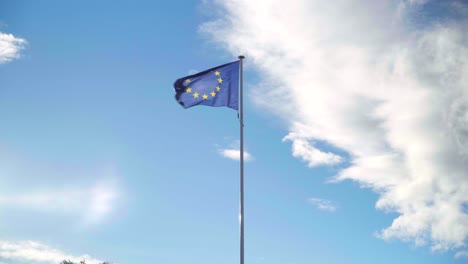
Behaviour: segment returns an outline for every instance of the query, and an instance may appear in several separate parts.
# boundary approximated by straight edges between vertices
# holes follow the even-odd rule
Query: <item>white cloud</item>
[[[468,251],[459,251],[461,252],[457,252],[454,257],[455,259],[468,258]]]
[[[313,205],[318,209],[320,210],[333,212],[336,211],[337,207],[335,203],[329,200],[318,198],[310,198],[309,197],[308,202]]]
[[[73,218],[74,223],[80,226],[87,227],[102,223],[125,201],[123,186],[119,182],[119,173],[112,164],[102,164],[98,167],[90,168],[78,166],[68,167],[38,161],[24,156],[16,156],[16,151],[0,146],[0,179],[2,183],[0,187],[0,212],[13,208],[25,211],[45,213],[54,216],[61,216]]]
[[[238,149],[224,149],[220,151],[220,152],[224,157],[235,160],[240,160],[240,150]],[[244,161],[251,161],[252,159],[252,158],[251,154],[245,151],[244,152]]]
[[[23,193],[9,194],[4,194],[0,195],[0,207],[6,207],[25,208],[34,210],[63,213],[67,214],[83,216],[83,220],[88,224],[93,224],[98,223],[106,217],[115,207],[119,196],[119,192],[115,182],[109,181],[103,181],[97,183],[93,186],[87,188],[65,187],[58,190],[49,190]]]
[[[218,151],[222,156],[233,160],[240,160],[240,141],[236,140],[238,141],[233,142],[229,147],[225,148],[219,148]],[[253,156],[248,152],[245,150],[245,146],[244,148],[244,161],[251,161],[253,160]]]
[[[336,174],[335,181],[354,180],[380,194],[376,208],[399,214],[390,226],[380,231],[379,236],[386,240],[395,238],[421,245],[429,243],[433,250],[447,250],[466,247],[465,241],[468,237],[468,215],[462,208],[468,204],[468,78],[468,22],[447,18],[431,22],[428,17],[418,15],[419,10],[424,10],[426,1],[399,1],[395,0],[373,1],[360,1],[342,0],[334,1],[292,0],[286,5],[281,1],[220,0],[215,2],[223,9],[218,19],[202,25],[201,31],[209,34],[219,43],[235,55],[246,55],[245,65],[247,70],[253,65],[259,72],[262,80],[251,94],[256,103],[282,118],[288,125],[290,134],[284,138],[292,142],[293,155],[306,161],[309,166],[338,164],[345,159],[338,154],[321,149],[314,142],[323,142],[347,152],[350,166]]]
[[[292,141],[292,153],[294,157],[300,158],[308,163],[308,167],[312,167],[320,165],[330,165],[342,163],[343,159],[341,156],[328,152],[324,152],[313,146],[307,137],[299,136],[298,137],[295,133],[291,133],[282,139],[287,142],[287,140]]]
[[[9,261],[30,263],[46,263],[55,264],[59,263],[63,260],[70,260],[78,263],[80,261],[85,260],[89,264],[96,264],[104,262],[87,255],[83,255],[77,256],[68,254],[61,251],[57,249],[41,243],[34,241],[20,241],[16,242],[8,241],[4,241],[0,240],[0,258],[5,259]]]
[[[20,52],[28,42],[24,39],[15,37],[14,35],[0,32],[0,64],[7,63],[11,61],[20,57]]]

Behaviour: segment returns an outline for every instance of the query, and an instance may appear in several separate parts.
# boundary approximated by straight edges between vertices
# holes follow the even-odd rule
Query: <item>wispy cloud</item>
[[[188,73],[190,75],[192,75],[198,73],[199,71],[194,69],[190,69]]]
[[[114,208],[119,197],[119,191],[114,181],[101,181],[92,186],[86,188],[72,187],[66,187],[50,190],[35,191],[31,192],[10,194],[4,194],[0,195],[0,207],[26,208],[26,209],[83,216],[85,224],[94,224],[98,223],[111,213]]]
[[[125,191],[119,180],[119,171],[111,164],[101,164],[97,167],[80,166],[64,167],[57,164],[39,162],[26,156],[16,156],[14,150],[9,150],[0,147],[0,179],[2,183],[0,187],[0,213],[12,208],[27,212],[35,213],[40,212],[44,215],[71,217],[78,226],[89,227],[105,222],[112,213],[125,202]]]
[[[219,148],[218,146],[218,151],[223,157],[234,160],[240,160],[240,142],[238,141],[234,141],[236,142],[231,143],[229,147],[225,148]],[[248,152],[247,152],[244,147],[244,161],[251,161],[253,160],[253,156]]]
[[[336,211],[337,207],[337,205],[333,202],[329,200],[318,198],[309,198],[307,201],[318,209],[320,210],[333,212]]]
[[[0,64],[8,63],[9,62],[20,57],[20,51],[24,48],[27,43],[28,42],[24,39],[15,37],[14,35],[0,32]]]
[[[341,163],[344,159],[342,157],[336,154],[330,152],[326,152],[322,151],[314,146],[314,144],[310,140],[313,138],[308,139],[298,135],[294,133],[290,133],[290,134],[283,138],[283,142],[286,141],[292,141],[292,153],[294,157],[299,158],[307,162],[309,167],[314,167],[320,165],[332,165]]]
[[[60,250],[36,241],[16,241],[18,242],[0,240],[0,258],[8,261],[12,261],[15,263],[46,263],[55,264],[59,263],[63,260],[70,260],[77,263],[83,260],[90,264],[96,264],[104,262],[85,254],[77,256],[68,254]]]
[[[468,258],[468,251],[459,251],[461,252],[457,252],[454,256],[455,260],[456,259]]]
[[[391,225],[380,232],[380,237],[387,240],[394,238],[413,242],[419,245],[430,243],[433,250],[446,250],[465,247],[468,236],[468,216],[462,206],[468,203],[468,92],[468,36],[466,16],[444,17],[425,16],[432,1],[411,0],[347,1],[292,0],[286,5],[281,0],[259,1],[241,0],[231,1],[215,0],[224,15],[202,26],[201,31],[209,34],[219,43],[235,55],[246,54],[246,69],[251,65],[256,67],[262,79],[251,95],[255,102],[280,117],[288,124],[289,134],[285,139],[292,142],[293,155],[306,161],[309,166],[343,164],[344,158],[340,154],[319,148],[314,142],[323,142],[347,152],[350,165],[336,174],[335,181],[353,180],[379,194],[376,208],[398,214]],[[452,9],[453,6],[468,6],[460,1],[445,1],[450,12],[436,14],[441,16],[458,12],[467,8]]]

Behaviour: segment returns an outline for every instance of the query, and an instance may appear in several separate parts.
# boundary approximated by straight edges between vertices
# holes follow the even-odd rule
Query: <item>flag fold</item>
[[[202,105],[216,107],[225,106],[233,109],[238,110],[238,97],[239,75],[239,61],[228,63],[206,70],[196,74],[187,76],[176,80],[174,84],[174,88],[176,93],[175,97],[178,103],[185,108],[187,108],[198,105]]]

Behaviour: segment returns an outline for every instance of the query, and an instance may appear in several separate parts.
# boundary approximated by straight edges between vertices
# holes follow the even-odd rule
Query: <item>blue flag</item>
[[[238,110],[238,96],[239,74],[239,61],[235,61],[203,71],[199,73],[181,78],[175,81],[174,86],[176,93],[175,97],[178,103],[185,108],[187,108],[198,105],[203,105],[217,107],[222,106],[226,106],[233,109]]]

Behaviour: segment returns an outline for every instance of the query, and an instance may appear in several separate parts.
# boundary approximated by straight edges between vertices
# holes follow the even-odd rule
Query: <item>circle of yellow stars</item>
[[[223,80],[220,76],[220,72],[216,70],[214,73],[218,77],[217,82],[218,80],[218,84],[212,92],[207,94],[205,92],[202,96],[203,100],[207,100],[209,97],[210,94],[212,99],[213,98],[217,96],[215,95],[221,91],[221,89],[220,85],[222,84]],[[186,93],[191,93],[194,99],[200,97],[200,94],[197,92],[192,93],[192,88],[189,86],[185,89]],[[190,85],[191,81],[192,80],[188,79],[184,82],[188,85]]]

